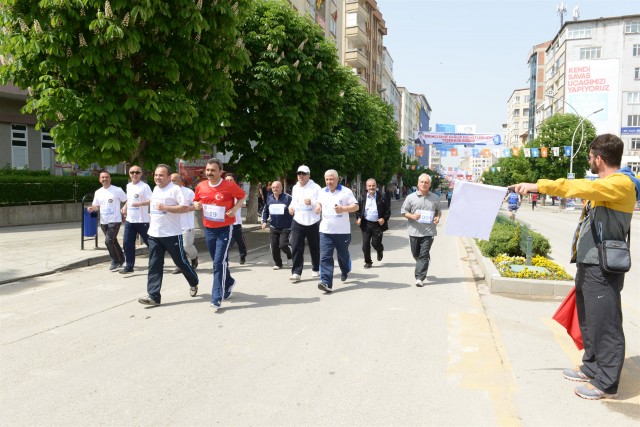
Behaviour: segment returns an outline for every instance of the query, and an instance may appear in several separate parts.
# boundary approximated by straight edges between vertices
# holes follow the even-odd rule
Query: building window
[[[520,123],[516,122],[514,124],[514,129],[519,129],[519,124]]]
[[[632,150],[640,150],[640,138],[636,137],[632,138],[631,137],[631,141],[630,146]]]
[[[632,50],[632,56],[635,57],[639,57],[640,55],[640,44],[634,44]]]
[[[595,59],[600,59],[601,57],[601,48],[599,47],[593,47],[589,48],[581,48],[580,51],[580,59],[582,60]]]
[[[639,104],[640,102],[640,92],[628,92],[627,95],[627,104]]]
[[[567,39],[590,38],[591,36],[592,27],[588,26],[575,26],[577,27],[572,27],[567,30]]]
[[[529,116],[529,109],[527,108],[526,107],[523,111],[523,116]]]
[[[48,130],[43,129],[41,132],[41,149],[42,169],[46,170],[51,168],[53,154],[53,150],[52,150],[55,146],[52,138]]]
[[[357,13],[348,13],[346,16],[346,27],[354,27],[358,25],[357,22]]]
[[[636,67],[634,70],[634,79],[636,80],[640,80],[640,67]]]
[[[634,127],[640,126],[640,115],[628,115],[627,126]]]
[[[12,132],[11,136],[12,156],[12,168],[22,169],[28,166],[27,134],[27,126],[23,125],[11,124]]]
[[[629,22],[625,22],[625,34],[634,33],[640,33],[640,21],[627,21]]]
[[[525,95],[524,98],[524,102],[527,103],[529,102],[530,98],[530,96],[529,95]]]
[[[632,171],[636,174],[640,173],[640,163],[638,162],[628,162],[627,166],[629,166]]]
[[[523,121],[522,124],[522,128],[524,129],[528,129],[528,123],[527,121]]]

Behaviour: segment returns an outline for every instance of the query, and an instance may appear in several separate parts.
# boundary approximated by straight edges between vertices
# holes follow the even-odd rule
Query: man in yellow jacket
[[[541,179],[535,183],[521,183],[514,186],[515,191],[523,195],[534,191],[564,198],[577,197],[588,201],[583,209],[572,245],[572,262],[577,262],[577,273],[575,278],[577,311],[584,347],[583,364],[575,369],[565,369],[562,374],[566,379],[586,383],[575,388],[575,393],[580,397],[591,400],[616,397],[625,354],[625,339],[622,324],[621,297],[625,273],[607,273],[600,269],[598,252],[592,231],[591,220],[595,225],[602,240],[627,240],[637,194],[636,186],[640,187],[628,168],[619,169],[625,143],[618,137],[611,134],[604,134],[596,137],[589,146],[589,163],[591,172],[598,175],[598,179],[592,181],[585,179],[570,180],[566,179],[549,180]]]

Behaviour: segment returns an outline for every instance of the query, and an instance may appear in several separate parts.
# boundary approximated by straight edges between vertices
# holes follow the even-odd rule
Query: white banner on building
[[[576,109],[580,116],[584,118],[588,116],[588,120],[594,124],[597,134],[608,133],[618,134],[620,127],[618,105],[618,93],[619,59],[609,59],[605,60],[595,60],[573,61],[567,62],[565,77],[565,97],[568,108],[565,108],[565,113],[575,113],[572,108]],[[603,108],[601,112],[592,115],[592,113]]]

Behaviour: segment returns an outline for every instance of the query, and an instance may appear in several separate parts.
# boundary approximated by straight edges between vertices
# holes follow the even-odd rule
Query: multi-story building
[[[337,41],[343,39],[344,29],[343,21],[344,13],[344,9],[343,0],[289,0],[293,8],[301,15],[308,16],[322,28],[326,38],[333,41],[338,49],[342,44]]]
[[[378,8],[376,0],[340,0],[345,2],[344,38],[337,41],[343,45],[338,48],[341,63],[351,67],[362,83],[370,93],[376,93],[382,89],[383,47],[383,36],[387,34],[386,25]]]
[[[529,105],[530,92],[529,88],[523,88],[514,90],[508,101],[508,107],[506,137],[505,146],[521,146],[526,142],[528,137],[529,117]]]
[[[27,98],[27,92],[11,85],[6,86],[0,86],[0,158],[2,162],[1,167],[9,167],[19,169],[25,169],[39,170],[52,169],[54,158],[54,143],[48,131],[35,129],[36,119],[35,115],[29,114],[22,114],[21,110]]]
[[[595,126],[598,133],[613,133],[620,136],[625,143],[623,163],[640,173],[640,15],[623,16],[566,22],[552,41],[546,52],[545,90],[547,95],[546,100],[538,108],[543,118],[548,118],[556,112],[577,114],[584,119],[589,119]]]
[[[419,115],[420,105],[413,95],[404,87],[397,87],[401,97],[400,108],[400,120],[399,124],[400,132],[400,138],[404,147],[405,146],[414,143],[415,135],[419,130]]]
[[[393,77],[393,60],[386,47],[383,47],[383,63],[381,85],[382,86],[379,92],[382,100],[388,104],[392,105],[394,109],[394,118],[397,123],[399,123],[400,107],[401,97]]]
[[[529,80],[529,107],[528,140],[535,139],[537,129],[540,123],[536,121],[536,115],[537,107],[545,102],[545,55],[546,49],[551,45],[551,40],[543,43],[533,46],[528,55],[528,64],[530,73]]]

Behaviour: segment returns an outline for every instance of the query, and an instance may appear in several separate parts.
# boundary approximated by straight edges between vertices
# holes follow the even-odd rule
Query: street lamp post
[[[575,113],[580,119],[580,120],[573,133],[571,141],[570,169],[568,176],[569,180],[574,177],[573,172],[573,160],[576,154],[574,151],[574,142],[577,130],[581,127],[581,139],[577,151],[579,151],[583,143],[584,139],[584,121],[589,117],[595,114],[604,110],[604,108],[601,108],[591,113],[584,117],[579,114],[576,108],[563,99],[557,98],[547,93],[546,96],[552,99],[561,101],[565,104],[572,108]]]
[[[572,136],[571,145],[570,169],[569,175],[573,178],[573,160],[577,154],[574,151],[574,141],[578,128],[581,127],[582,129],[581,139],[577,151],[579,151],[583,143],[584,139],[584,128],[583,123],[587,118],[604,110],[604,108],[601,108],[595,111],[582,118],[576,127]]]

